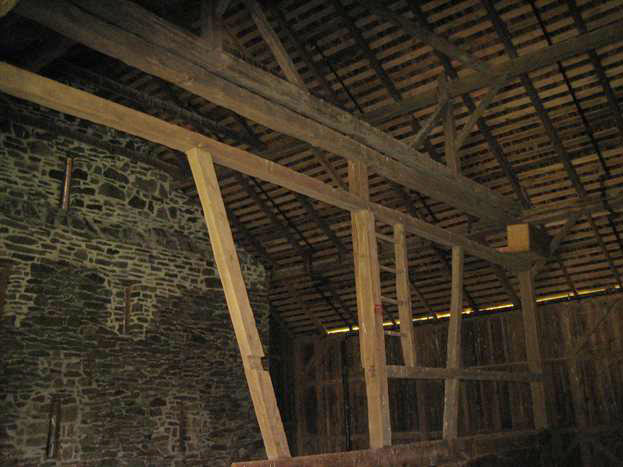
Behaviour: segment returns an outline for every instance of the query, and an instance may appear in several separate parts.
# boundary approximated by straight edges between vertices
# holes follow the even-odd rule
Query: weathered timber
[[[410,286],[408,267],[408,258],[406,244],[406,234],[403,224],[394,224],[394,245],[396,284],[396,294],[397,298],[400,323],[400,334],[403,357],[403,360],[406,366],[416,366],[415,340],[412,318],[413,317]]]
[[[411,444],[367,450],[297,457],[289,459],[266,461],[256,461],[233,463],[232,467],[330,467],[336,466],[351,467],[375,467],[379,465],[397,467],[407,465],[415,467],[421,467],[433,465],[451,465],[489,456],[494,456],[501,453],[525,449],[535,449],[544,439],[542,434],[534,431],[518,431],[510,433],[504,433],[472,436],[457,439],[451,448],[447,440],[425,441]]]
[[[246,289],[220,189],[211,155],[206,151],[199,149],[190,149],[188,153],[189,162],[197,187],[215,259],[223,286],[230,316],[233,325],[257,419],[259,424],[268,458],[272,459],[290,456],[287,441],[269,372],[253,363],[265,356]]]
[[[463,307],[464,253],[462,247],[452,247],[452,272],[450,317],[447,342],[447,368],[451,370],[458,370],[462,365],[461,340],[461,327]],[[450,377],[445,380],[444,395],[443,432],[444,439],[454,440],[458,437],[459,431],[458,425],[460,396],[460,379]]]
[[[527,270],[518,273],[520,284],[520,290],[522,306],[522,312],[527,355],[529,368],[531,372],[542,374],[544,370],[542,349],[540,320],[537,311],[537,307],[534,284],[534,277],[531,271]],[[549,423],[549,418],[544,383],[542,382],[531,382],[531,387],[533,411],[534,425],[536,429],[544,429],[548,427]]]
[[[391,445],[391,427],[390,423],[388,385],[386,370],[386,359],[383,326],[383,310],[381,302],[380,275],[374,215],[371,211],[364,209],[351,212],[354,263],[361,360],[365,378],[368,413],[370,448],[379,448]],[[364,199],[369,199],[368,174],[366,167],[359,163],[349,162],[348,172],[349,188],[352,193]]]
[[[406,144],[371,126],[360,119],[313,96],[297,87],[221,51],[211,49],[204,40],[182,31],[133,3],[126,1],[92,1],[75,2],[60,0],[51,10],[48,3],[40,0],[23,0],[17,8],[19,13],[92,48],[173,83],[191,92],[275,130],[351,160],[363,162],[381,175],[481,218],[506,223],[517,216],[519,207],[512,201],[465,177],[456,180],[446,167],[422,155]]]
[[[370,209],[378,219],[390,224],[403,223],[406,231],[446,246],[462,245],[469,254],[508,268],[520,270],[530,266],[530,259],[522,255],[501,253],[465,236],[433,225],[393,209],[363,199],[351,193],[336,189],[317,180],[240,149],[226,145],[208,137],[123,106],[20,69],[0,62],[0,90],[10,94],[68,114],[116,129],[183,152],[196,147],[201,147],[211,152],[216,163],[237,171],[253,176],[346,210]]]
[[[456,379],[470,381],[494,381],[523,382],[542,381],[542,375],[538,373],[524,372],[517,372],[486,370],[466,368],[421,367],[412,367],[392,365],[387,365],[387,373],[389,378],[402,379],[416,379],[427,380]]]

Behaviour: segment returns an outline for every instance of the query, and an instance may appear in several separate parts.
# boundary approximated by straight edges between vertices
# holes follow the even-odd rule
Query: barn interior
[[[0,0],[0,466],[476,466],[513,465],[623,466],[623,5],[619,0]]]

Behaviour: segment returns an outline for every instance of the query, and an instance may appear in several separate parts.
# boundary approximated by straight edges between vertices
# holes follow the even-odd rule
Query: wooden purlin
[[[248,385],[256,415],[259,424],[268,458],[273,459],[290,456],[287,441],[269,372],[259,363],[264,356],[264,351],[262,346],[242,274],[238,257],[234,243],[211,154],[199,148],[188,150],[188,159],[197,187],[214,256],[218,269],[239,348]]]

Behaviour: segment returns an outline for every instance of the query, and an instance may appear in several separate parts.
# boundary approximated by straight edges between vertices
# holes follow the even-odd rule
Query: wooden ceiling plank
[[[447,56],[452,58],[460,62],[466,66],[472,68],[481,73],[490,74],[491,70],[487,65],[460,47],[440,35],[435,33],[427,26],[407,18],[403,15],[398,14],[392,11],[381,2],[376,0],[364,0],[363,3],[370,8],[372,12],[382,18],[391,22],[424,43]]]
[[[492,65],[492,74],[475,73],[455,81],[449,88],[449,92],[452,97],[456,97],[492,85],[502,76],[507,76],[509,80],[548,66],[586,52],[586,51],[606,46],[623,40],[623,30],[618,23],[615,23],[541,49],[518,57],[497,65]],[[385,106],[369,113],[366,118],[370,122],[377,124],[404,114],[433,105],[436,101],[436,92],[433,90],[405,98],[402,102]]]

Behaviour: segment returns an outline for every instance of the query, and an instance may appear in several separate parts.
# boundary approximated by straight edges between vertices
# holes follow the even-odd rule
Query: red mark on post
[[[375,304],[374,308],[376,313],[382,314],[383,312],[383,308],[382,304]]]

